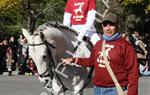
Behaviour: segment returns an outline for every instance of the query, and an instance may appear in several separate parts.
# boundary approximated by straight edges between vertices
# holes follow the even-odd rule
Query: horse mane
[[[37,28],[37,32],[40,32],[45,30],[46,29],[48,28],[46,27],[53,27],[59,29],[61,32],[62,28],[63,30],[67,30],[75,34],[76,35],[78,35],[76,31],[70,27],[66,26],[61,23],[57,21],[52,21],[45,23],[41,25]]]

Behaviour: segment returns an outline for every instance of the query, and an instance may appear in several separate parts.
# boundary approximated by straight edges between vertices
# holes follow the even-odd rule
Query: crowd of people
[[[33,61],[32,61],[31,60],[28,56],[27,40],[22,36],[24,35],[19,35],[21,36],[17,39],[15,36],[11,36],[7,38],[3,39],[1,39],[0,46],[0,59],[1,57],[0,66],[0,74],[3,74],[4,72],[8,72],[8,75],[11,76],[13,71],[19,70],[18,71],[18,75],[22,75],[27,74],[33,75],[36,69],[36,68]],[[31,65],[31,61],[32,62],[32,64],[34,65]]]
[[[140,76],[150,76],[150,39],[149,41],[150,35],[146,33],[145,34],[144,36],[140,35],[140,32],[136,31],[131,32],[130,34],[127,32],[122,33],[122,37],[128,41],[132,44],[135,50],[137,56],[139,67],[139,72]]]

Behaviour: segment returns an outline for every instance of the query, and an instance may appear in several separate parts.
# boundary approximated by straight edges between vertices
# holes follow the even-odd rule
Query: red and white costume
[[[138,67],[137,58],[134,50],[131,44],[122,38],[120,38],[114,41],[107,41],[105,45],[105,51],[108,58],[108,62],[110,65],[115,75],[121,86],[127,86],[128,88],[128,95],[138,95]],[[96,69],[94,70],[93,83],[94,85],[100,87],[115,87],[115,85],[113,81],[110,76],[110,75],[107,70],[104,62],[102,50],[102,40],[99,40],[94,47],[90,57],[88,58],[74,58],[75,62],[76,63],[85,67],[93,67]]]
[[[94,22],[96,13],[96,1],[94,0],[68,0],[68,2],[67,2],[65,11],[64,15],[63,24],[69,27],[71,27],[77,31],[79,35],[78,38],[80,41],[84,35],[85,36],[89,37],[93,44],[95,44],[99,39],[100,41],[100,38],[96,32],[96,30],[94,26]]]

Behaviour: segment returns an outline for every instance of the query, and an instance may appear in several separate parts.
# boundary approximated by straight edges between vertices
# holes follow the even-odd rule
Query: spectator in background
[[[11,35],[9,39],[9,47],[11,47],[14,60],[13,64],[12,65],[12,70],[14,71],[16,69],[17,57],[17,46],[18,44],[16,40],[15,36]]]
[[[136,31],[135,30],[129,38],[129,40],[133,46],[136,52],[138,60],[139,66],[139,72],[142,77],[142,75],[146,76],[150,76],[150,71],[148,71],[147,55],[146,45],[142,40],[141,38],[140,40],[140,36],[139,32]]]
[[[78,35],[77,39],[79,40],[77,41],[82,41],[84,36],[88,37],[93,44],[94,46],[99,39],[100,41],[100,38],[96,32],[96,30],[94,26],[94,22],[96,13],[96,0],[68,0],[67,4],[66,5],[63,21],[63,24],[69,27],[71,27],[75,30],[77,31]]]
[[[0,75],[3,74],[5,67],[4,69],[5,65],[3,60],[5,59],[4,58],[4,53],[5,55],[4,48],[3,39],[1,39],[0,42]]]
[[[27,68],[28,66],[27,74],[31,75],[35,75],[33,74],[37,73],[37,69],[34,62],[30,57],[27,61]]]
[[[147,52],[147,57],[148,61],[147,59],[148,63],[148,71],[150,71],[150,34],[146,33],[145,36],[146,36],[146,40],[145,38],[147,44],[147,48],[148,54]]]
[[[28,56],[27,53],[27,40],[23,37],[25,36],[21,35],[20,36],[18,40],[19,43],[18,48],[17,54],[18,58],[18,66],[19,70],[18,74],[20,75],[24,75],[28,68],[27,67],[27,62],[26,64]]]
[[[3,54],[3,56],[1,61],[3,65],[3,70],[4,72],[7,71],[6,64],[6,57],[7,49],[9,46],[8,39],[6,38],[2,41],[3,43],[2,48],[3,52],[2,50]]]
[[[13,48],[9,47],[7,48],[6,57],[6,62],[8,71],[8,75],[11,76],[12,74],[12,65],[14,62],[13,54],[12,49]]]
[[[122,38],[123,38],[128,41],[130,42],[129,39],[129,33],[127,32],[123,32],[122,34]]]

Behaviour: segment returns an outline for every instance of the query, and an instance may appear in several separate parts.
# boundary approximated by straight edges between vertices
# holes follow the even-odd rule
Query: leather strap
[[[117,89],[117,91],[118,95],[125,95],[122,88],[121,87],[113,71],[108,62],[108,61],[105,51],[105,42],[106,44],[105,40],[103,40],[102,47],[102,51],[105,63],[105,65],[113,81],[114,82]]]

